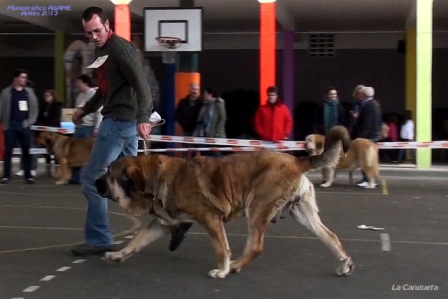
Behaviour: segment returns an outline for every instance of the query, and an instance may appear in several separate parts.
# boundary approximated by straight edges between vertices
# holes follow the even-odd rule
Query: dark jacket
[[[199,98],[191,103],[190,102],[189,95],[179,101],[178,105],[175,112],[175,119],[183,129],[184,133],[191,135],[194,130],[195,130],[199,113],[201,109],[203,103],[202,99]]]
[[[317,133],[325,135],[324,113],[324,108],[323,104],[321,105],[320,105],[317,114],[318,112],[318,122],[316,132]],[[340,125],[347,126],[348,124],[346,111],[343,105],[342,105],[340,101],[338,105],[337,104],[338,110],[338,120],[336,125]]]
[[[37,125],[53,127],[60,127],[61,125],[61,118],[62,104],[59,102],[53,102],[50,104],[48,104],[44,102],[39,109],[39,115],[37,121]]]
[[[376,142],[380,139],[380,131],[382,120],[382,116],[380,107],[378,103],[374,100],[369,100],[361,105],[356,125],[356,137],[369,139]]]
[[[149,119],[152,111],[153,105],[150,89],[141,65],[137,51],[133,44],[113,33],[112,32],[103,48],[96,48],[95,56],[106,58],[105,62],[97,69],[97,75],[99,83],[99,87],[93,97],[83,106],[84,116],[97,111],[100,106],[103,105],[102,114],[105,118],[109,117],[124,121],[133,121],[137,120],[137,123],[149,123]]]
[[[214,111],[210,121],[210,126],[207,132],[204,132],[204,136],[200,136],[201,129],[204,125],[203,121],[205,116],[204,115],[207,110],[207,105],[202,105],[199,115],[197,119],[197,124],[195,129],[192,135],[195,136],[203,137],[222,138],[226,138],[225,126],[227,119],[225,104],[224,100],[217,98],[215,104]]]

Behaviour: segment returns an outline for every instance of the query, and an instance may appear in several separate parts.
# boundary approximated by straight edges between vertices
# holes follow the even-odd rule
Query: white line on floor
[[[22,292],[29,293],[33,292],[40,288],[40,286],[29,286],[29,287],[23,290]]]
[[[49,230],[63,230],[80,231],[84,231],[84,229],[78,228],[72,228],[54,227],[35,227],[17,226],[0,226],[0,228],[18,229],[32,229]]]
[[[55,275],[48,275],[44,277],[39,281],[49,281],[56,277]]]
[[[82,263],[86,261],[86,259],[79,259],[72,262],[74,264],[78,264]]]
[[[135,236],[131,235],[127,235],[129,236],[126,236],[123,238],[127,239],[131,239]]]
[[[60,272],[64,272],[69,270],[70,269],[72,268],[70,267],[62,267],[58,269],[55,271]]]
[[[390,237],[388,233],[382,233],[380,234],[381,246],[381,250],[384,251],[391,251]]]
[[[350,195],[362,195],[371,196],[369,195],[378,196],[384,196],[383,194],[379,193],[360,192],[352,192],[349,190],[345,191],[325,191],[315,190],[317,194],[333,194]]]
[[[118,240],[113,243],[114,245],[118,245],[124,243],[124,241],[122,240]]]
[[[428,245],[433,245],[448,246],[448,243],[444,242],[428,242],[412,241],[402,240],[398,240],[396,241],[391,241],[391,243],[400,244],[405,244]],[[316,240],[320,240],[316,237],[311,237],[291,236],[287,235],[279,236],[266,235],[265,238],[286,239],[295,239]],[[377,240],[379,239],[358,239],[344,238],[340,238],[338,239],[342,241],[365,242],[381,242]],[[227,236],[230,237],[248,237],[248,235],[246,234],[236,234],[228,233]],[[190,232],[187,234],[198,235],[203,235],[208,236],[208,234],[206,233],[194,232]]]

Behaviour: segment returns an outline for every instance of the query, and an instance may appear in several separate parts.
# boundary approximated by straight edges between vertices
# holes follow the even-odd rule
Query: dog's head
[[[60,135],[56,133],[44,131],[45,132],[40,132],[35,138],[35,143],[38,144],[45,146],[45,147],[49,153],[52,153],[53,147]]]
[[[154,196],[157,189],[160,167],[158,155],[147,155],[149,156],[129,157],[125,157],[115,161],[110,164],[106,173],[96,180],[95,185],[100,196],[110,199],[115,202],[127,212],[138,216],[151,210]]]
[[[306,149],[308,153],[309,156],[321,155],[324,149],[324,147],[325,137],[321,135],[317,134],[312,134],[307,136],[306,135],[305,141],[306,145]]]

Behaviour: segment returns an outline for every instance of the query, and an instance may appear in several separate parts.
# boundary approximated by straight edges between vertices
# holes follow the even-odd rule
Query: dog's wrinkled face
[[[308,153],[309,156],[321,155],[324,149],[324,140],[321,140],[320,136],[319,136],[315,134],[311,134],[311,135],[306,136],[305,140],[306,144],[306,149]]]
[[[51,153],[52,149],[57,137],[57,133],[51,132],[42,132],[38,134],[35,139],[36,144],[39,144],[45,146],[47,150]]]
[[[110,164],[106,173],[98,179],[96,180],[95,185],[100,196],[110,199],[115,202],[128,213],[135,215],[140,215],[152,208],[152,202],[148,202],[147,198],[152,196],[145,193],[145,177],[141,168],[137,163],[135,157],[126,157],[115,161]]]

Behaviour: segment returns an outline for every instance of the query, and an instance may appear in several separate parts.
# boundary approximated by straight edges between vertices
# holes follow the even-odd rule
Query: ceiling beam
[[[276,16],[277,20],[282,26],[284,30],[295,30],[295,24],[294,17],[291,12],[285,5],[278,1],[276,1]]]

